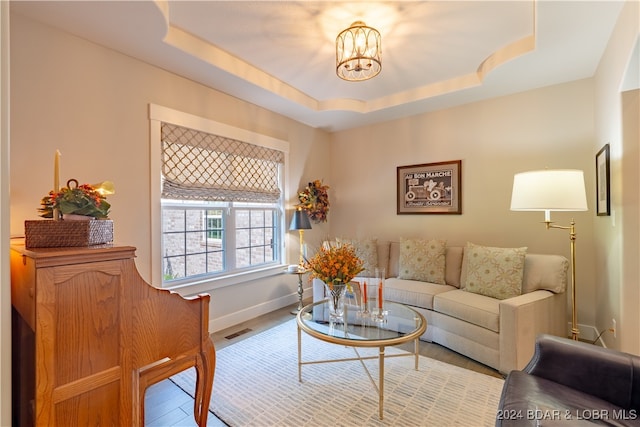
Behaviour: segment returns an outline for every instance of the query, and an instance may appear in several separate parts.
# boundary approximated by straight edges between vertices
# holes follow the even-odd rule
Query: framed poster
[[[397,214],[462,214],[461,164],[461,160],[397,167]]]
[[[596,154],[596,186],[597,216],[610,216],[610,163],[609,144],[605,144],[601,150]]]

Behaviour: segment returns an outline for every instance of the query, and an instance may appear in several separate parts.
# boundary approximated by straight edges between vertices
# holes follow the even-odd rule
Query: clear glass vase
[[[342,321],[344,313],[344,303],[346,288],[346,284],[342,283],[335,283],[331,286],[325,283],[326,293],[328,298],[329,314],[330,321]]]

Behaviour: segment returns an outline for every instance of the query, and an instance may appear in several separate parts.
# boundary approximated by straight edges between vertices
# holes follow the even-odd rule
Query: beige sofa
[[[524,267],[522,277],[521,294],[504,299],[500,299],[471,292],[464,285],[465,274],[463,270],[465,252],[473,252],[460,246],[447,246],[444,255],[444,284],[398,278],[400,265],[400,242],[370,240],[377,249],[377,267],[386,268],[385,299],[409,305],[424,315],[429,326],[421,339],[430,342],[435,342],[489,366],[505,374],[515,369],[522,369],[533,356],[536,335],[543,333],[561,336],[566,336],[567,329],[565,292],[567,281],[568,260],[561,255],[524,254]],[[324,286],[317,278],[313,281],[314,302],[324,298]]]

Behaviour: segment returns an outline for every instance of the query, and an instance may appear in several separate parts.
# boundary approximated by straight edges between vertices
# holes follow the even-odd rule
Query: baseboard
[[[279,298],[267,301],[224,316],[209,319],[209,333],[214,333],[250,320],[273,311],[298,303],[298,292],[292,293]],[[311,294],[311,288],[303,288],[303,295],[307,296]]]

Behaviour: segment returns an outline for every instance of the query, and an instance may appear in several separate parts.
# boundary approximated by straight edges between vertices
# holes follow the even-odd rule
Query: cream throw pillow
[[[375,277],[375,270],[378,266],[377,238],[367,239],[354,239],[336,238],[337,243],[340,244],[346,243],[354,247],[356,255],[363,261],[364,270],[357,275],[361,277]]]
[[[463,286],[466,291],[500,299],[507,299],[521,294],[525,259],[527,247],[515,248],[502,248],[481,246],[468,242],[465,249],[463,261]]]
[[[401,237],[399,252],[399,270],[398,279],[404,279],[421,281],[445,285],[445,260],[446,240],[405,239]]]

